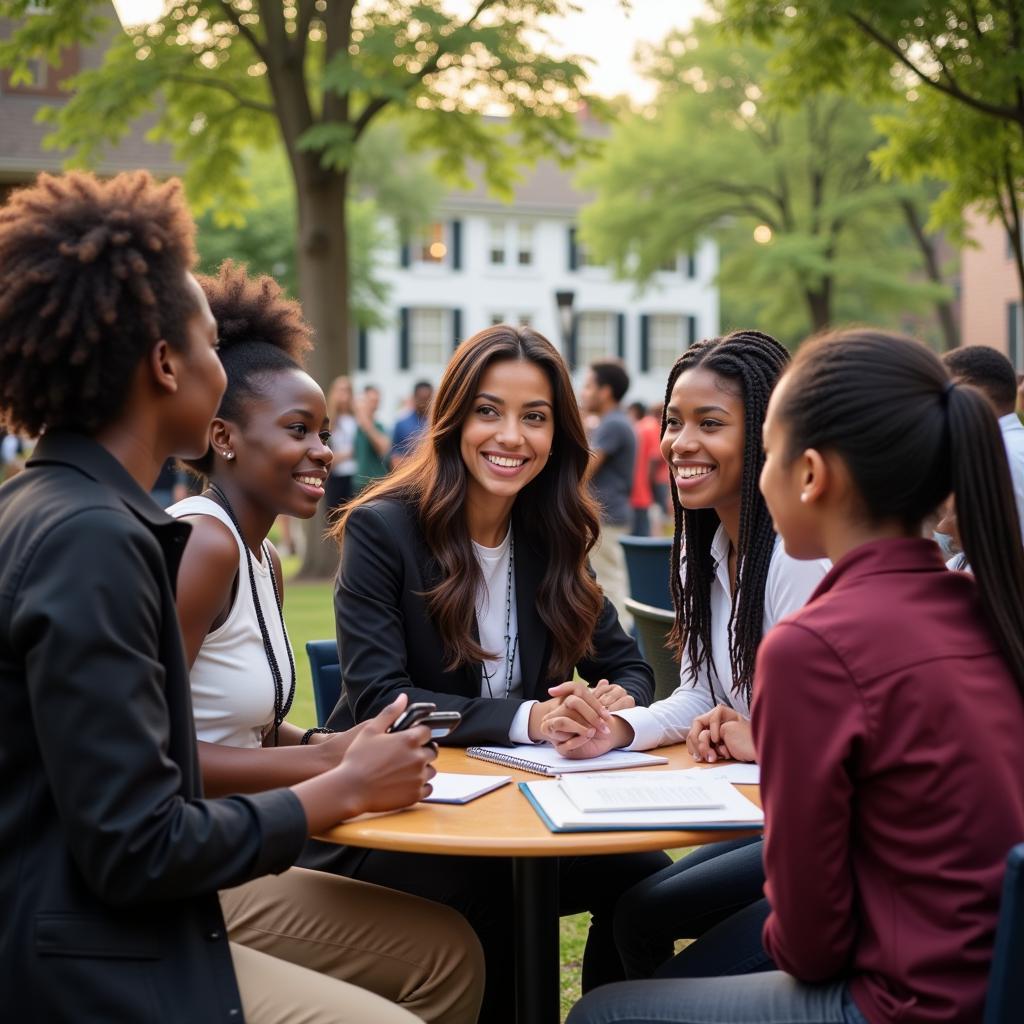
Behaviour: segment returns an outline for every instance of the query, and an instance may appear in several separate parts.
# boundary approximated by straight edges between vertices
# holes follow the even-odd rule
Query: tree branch
[[[391,102],[390,98],[379,97],[368,102],[361,112],[354,125],[354,138],[358,139],[375,116]],[[419,70],[411,75],[406,87],[406,92],[410,91],[423,81],[427,76],[437,71],[440,59],[449,52],[445,47],[439,44],[433,55]],[[476,8],[460,29],[471,28],[483,12],[496,4],[499,0],[479,0]]]
[[[894,56],[925,83],[942,93],[953,98],[978,111],[1002,119],[1024,123],[1024,109],[1008,107],[991,103],[963,91],[952,77],[947,67],[939,61],[947,81],[930,77],[905,54],[896,43],[886,37],[864,18],[852,12],[846,14],[860,30]]]
[[[271,115],[276,115],[276,109],[272,104],[264,103],[245,97],[233,86],[229,83],[218,79],[212,76],[208,78],[196,77],[181,73],[173,73],[166,76],[168,81],[199,87],[216,89],[231,96],[240,107]]]
[[[250,44],[265,63],[267,62],[267,53],[262,43],[248,25],[242,22],[238,13],[234,8],[230,0],[215,0],[231,23],[235,25],[239,32]]]

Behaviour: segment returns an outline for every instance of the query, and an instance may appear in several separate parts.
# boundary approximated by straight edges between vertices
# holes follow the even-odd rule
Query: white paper
[[[721,809],[729,796],[721,788],[730,786],[726,782],[704,779],[689,771],[648,771],[641,773],[605,773],[597,775],[577,775],[561,779],[562,790],[578,809],[585,812],[600,811],[696,810]]]
[[[559,828],[599,828],[618,829],[643,828],[675,828],[686,829],[710,825],[733,825],[739,828],[762,827],[764,818],[762,810],[741,794],[730,784],[721,784],[728,793],[725,806],[719,809],[703,810],[623,811],[582,812],[568,799],[562,788],[562,780],[539,780],[525,784],[534,798],[554,825]]]
[[[502,776],[475,774],[443,773],[438,772],[431,781],[432,793],[424,802],[451,803],[463,804],[505,785],[512,781],[510,776]]]
[[[702,779],[710,779],[723,780],[738,785],[760,785],[760,772],[759,765],[755,763],[734,762],[705,768],[687,770]]]
[[[519,745],[511,747],[487,746],[476,746],[468,748],[467,753],[471,756],[479,756],[483,759],[511,767],[522,767],[526,770],[536,771],[541,774],[554,775],[630,768],[668,763],[668,759],[660,755],[622,750],[613,750],[591,759],[574,759],[563,757],[549,744]],[[521,761],[522,765],[512,764],[512,758]],[[526,763],[534,766],[525,769]]]

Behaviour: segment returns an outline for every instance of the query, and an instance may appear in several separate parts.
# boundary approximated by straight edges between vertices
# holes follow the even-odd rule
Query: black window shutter
[[[400,264],[402,268],[409,268],[411,265],[411,248],[409,242],[403,242],[400,248]]]
[[[697,262],[696,253],[692,250],[687,254],[686,263],[686,274],[689,279],[694,279],[697,275]]]
[[[568,266],[569,270],[574,271],[578,269],[577,230],[575,226],[568,227]]]
[[[369,365],[368,335],[365,327],[359,327],[357,335],[357,368],[362,371],[369,370]]]
[[[694,316],[687,316],[687,347],[692,346],[697,339],[697,318]]]
[[[568,342],[568,346],[567,359],[570,371],[575,371],[577,364],[578,316],[574,313],[572,317],[572,322]]]
[[[648,314],[641,314],[640,319],[640,372],[645,373],[650,370],[650,344],[649,335],[650,319]]]
[[[459,308],[454,308],[452,311],[453,348],[458,348],[462,335],[462,310]]]
[[[617,314],[616,333],[616,341],[617,355],[619,359],[625,359],[625,315],[621,312]]]
[[[407,371],[410,367],[410,308],[403,307],[399,309],[400,319],[399,342],[399,368]]]
[[[462,270],[462,224],[461,220],[456,219],[451,221],[451,251],[452,255],[451,264],[453,270]]]

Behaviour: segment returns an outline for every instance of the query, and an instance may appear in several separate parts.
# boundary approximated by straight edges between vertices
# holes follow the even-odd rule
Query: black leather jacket
[[[59,432],[42,438],[24,472],[0,488],[0,887],[0,1017],[21,1022],[240,1022],[243,1017],[216,890],[290,867],[302,847],[307,824],[300,804],[288,790],[217,800],[202,800],[188,674],[174,603],[173,584],[189,527],[163,514],[107,450],[86,436]]]

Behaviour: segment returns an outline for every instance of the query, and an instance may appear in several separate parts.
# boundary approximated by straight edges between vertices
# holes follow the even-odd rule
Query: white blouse
[[[689,655],[684,651],[681,664],[680,684],[670,696],[647,707],[638,707],[615,712],[632,726],[635,738],[626,749],[642,750],[684,741],[694,718],[709,711],[719,702],[730,706],[747,718],[750,713],[748,704],[742,693],[733,692],[728,629],[733,603],[728,568],[729,541],[724,526],[720,526],[712,540],[711,551],[715,569],[710,589],[712,660],[715,673],[713,691],[709,668],[705,664],[691,680]],[[799,561],[785,554],[781,539],[776,537],[765,586],[763,634],[768,632],[776,622],[802,607],[832,565],[828,560]],[[680,575],[685,576],[685,562],[680,568]]]

